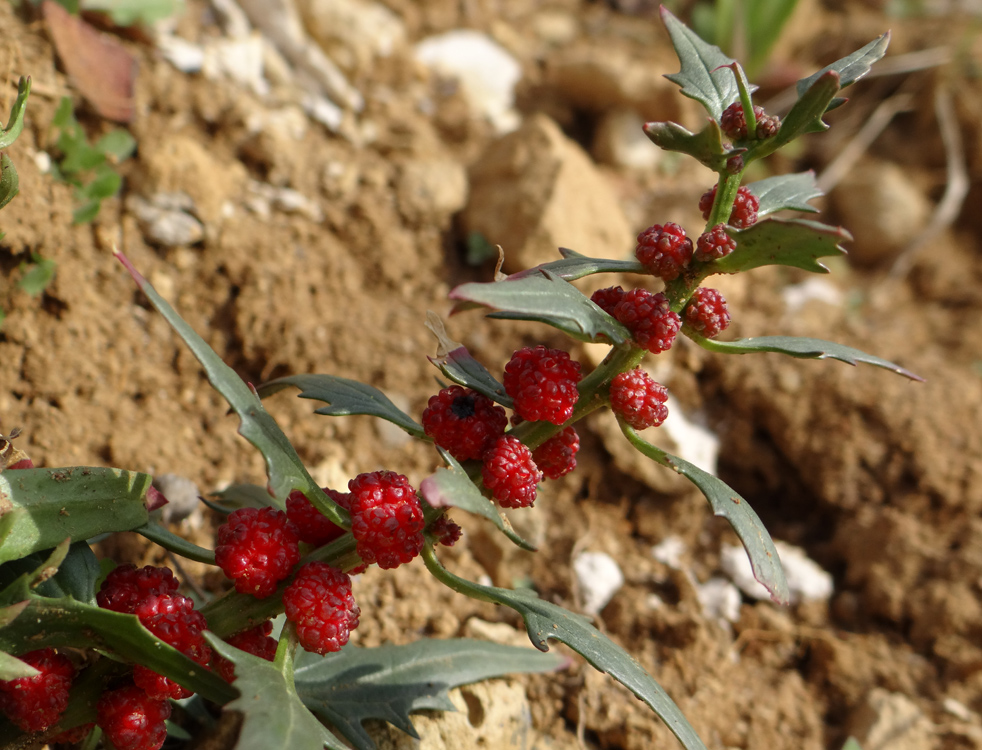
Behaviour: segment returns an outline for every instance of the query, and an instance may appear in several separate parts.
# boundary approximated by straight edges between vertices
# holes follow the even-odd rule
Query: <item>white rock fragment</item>
[[[644,121],[636,111],[629,109],[617,109],[606,113],[601,117],[593,142],[593,154],[601,162],[626,169],[649,172],[654,170],[660,162],[662,151],[644,135],[643,129]]]
[[[200,72],[204,62],[204,48],[177,36],[169,35],[159,35],[156,41],[157,46],[164,58],[179,71],[188,74]]]
[[[781,290],[781,294],[788,314],[793,316],[799,312],[807,302],[814,300],[836,307],[841,307],[843,303],[843,295],[840,289],[826,279],[813,278],[800,283],[788,286]]]
[[[154,195],[148,200],[134,194],[127,197],[125,204],[127,211],[137,218],[146,239],[161,246],[172,247],[188,246],[203,241],[205,232],[203,224],[192,214],[195,209],[192,199],[184,192],[170,193],[162,192]]]
[[[942,703],[944,710],[951,715],[963,721],[968,722],[977,721],[978,715],[958,700],[947,696]]]
[[[500,135],[518,128],[520,117],[514,107],[514,89],[521,77],[521,67],[518,61],[503,47],[481,32],[460,29],[422,40],[415,47],[415,58],[437,74],[458,80],[469,103],[474,110],[487,118]]]
[[[715,475],[717,470],[717,462],[720,442],[718,437],[708,429],[687,418],[680,403],[670,395],[667,402],[668,416],[660,428],[673,440],[677,447],[677,455],[709,473]]]
[[[799,548],[782,542],[776,542],[775,546],[779,555],[789,588],[791,603],[798,603],[804,601],[827,601],[833,592],[833,583],[831,575],[822,569]],[[741,546],[726,546],[721,550],[720,567],[745,595],[758,600],[770,600],[770,593],[754,577],[746,551]]]
[[[686,544],[680,537],[673,535],[666,538],[656,545],[651,548],[652,557],[657,561],[671,568],[678,570],[682,567],[682,557],[686,551]]]
[[[740,591],[729,581],[720,577],[714,577],[702,584],[695,583],[694,588],[704,616],[708,619],[725,621],[731,623],[737,622],[740,616],[741,596]]]
[[[201,71],[210,80],[218,80],[227,79],[249,89],[261,97],[269,93],[269,85],[264,76],[264,43],[262,38],[257,32],[248,36],[237,39],[216,39],[205,45]]]
[[[169,473],[156,476],[153,480],[153,486],[167,498],[168,503],[161,508],[161,519],[166,523],[181,521],[191,515],[201,504],[199,499],[200,491],[196,484],[188,478],[176,474]]]
[[[270,215],[272,208],[288,213],[298,213],[318,223],[323,220],[323,211],[317,203],[293,189],[284,187],[278,187],[265,183],[250,181],[247,187],[252,194],[251,199],[246,199],[246,206],[256,214],[265,218]]]
[[[865,702],[854,713],[849,722],[849,731],[859,742],[863,750],[933,750],[938,747],[936,727],[910,699],[900,693],[891,693],[881,688],[874,688],[867,697]]]
[[[604,552],[583,552],[573,561],[573,568],[578,582],[584,613],[595,616],[605,607],[624,583],[623,573],[615,560]]]

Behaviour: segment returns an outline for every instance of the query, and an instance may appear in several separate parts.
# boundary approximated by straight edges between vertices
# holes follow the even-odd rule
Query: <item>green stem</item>
[[[716,225],[727,223],[741,183],[743,173],[731,174],[725,171],[720,174],[715,200],[704,231],[711,231]]]
[[[211,565],[216,565],[214,552],[191,543],[150,520],[147,524],[133,530],[147,539],[184,558]]]
[[[433,547],[425,545],[422,552],[423,561],[429,572],[439,581],[452,590],[477,600],[494,603],[499,603],[487,596],[482,587],[452,574],[442,566],[436,558]]]
[[[734,63],[731,67],[735,75],[747,129],[747,140],[751,141],[756,140],[756,117],[754,112],[752,99],[749,88],[749,84],[739,63]]]

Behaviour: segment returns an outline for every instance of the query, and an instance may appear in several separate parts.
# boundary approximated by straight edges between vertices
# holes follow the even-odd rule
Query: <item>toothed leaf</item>
[[[745,499],[718,478],[685,460],[667,453],[645,441],[630,427],[619,420],[622,431],[634,447],[644,455],[684,476],[696,485],[709,501],[715,515],[726,519],[736,532],[748,554],[755,578],[766,587],[774,601],[786,605],[790,600],[789,589],[777,551],[764,525]]]
[[[841,228],[801,219],[776,219],[772,218],[757,222],[746,229],[726,228],[726,233],[736,241],[737,247],[734,252],[707,265],[715,273],[736,273],[767,265],[784,265],[816,273],[829,273],[828,269],[816,259],[823,257],[840,256],[846,254],[838,243],[851,240],[851,235]]]
[[[464,346],[459,346],[440,357],[428,357],[430,362],[440,369],[444,375],[456,384],[469,388],[484,395],[507,408],[513,408],[513,399],[506,394],[504,387],[481,363],[474,358]]]
[[[645,703],[659,716],[687,750],[706,750],[705,746],[672,699],[630,654],[594,627],[588,618],[541,599],[530,589],[513,590],[481,585],[455,576],[440,565],[430,547],[423,550],[424,563],[434,576],[455,590],[477,599],[505,605],[517,611],[522,617],[531,642],[541,651],[548,651],[548,639],[557,640],[567,645],[582,656],[600,672],[609,674]]]
[[[662,6],[660,16],[667,29],[681,65],[679,73],[664,76],[680,86],[682,94],[698,101],[704,106],[714,120],[719,121],[724,109],[739,98],[738,86],[732,72],[724,67],[737,62],[724,54],[720,48],[707,43]]]
[[[545,263],[509,276],[509,280],[544,274],[552,275],[570,281],[594,274],[601,273],[644,273],[644,268],[640,263],[634,260],[617,260],[602,258],[592,258],[566,248],[559,248],[562,259]]]
[[[718,171],[725,165],[726,158],[722,143],[722,134],[718,121],[710,119],[706,127],[695,135],[679,124],[672,122],[648,122],[643,127],[643,132],[651,141],[664,150],[684,153],[692,156],[709,168]]]
[[[497,282],[463,284],[451,291],[449,298],[463,302],[478,304],[495,310],[487,317],[537,321],[551,325],[578,340],[594,342],[602,340],[618,344],[631,338],[628,330],[604,312],[573,286],[549,270],[537,274],[512,278]]]
[[[540,653],[529,648],[515,647],[468,639],[439,640],[429,639],[402,646],[389,645],[372,648],[345,647],[338,653],[323,657],[305,651],[297,656],[295,677],[297,693],[307,707],[328,722],[358,750],[373,750],[377,746],[361,726],[365,719],[383,719],[418,740],[409,713],[425,710],[455,711],[447,691],[452,688],[513,673],[535,673],[553,671],[565,666],[568,662],[561,656]]]
[[[332,416],[363,415],[376,416],[391,422],[415,437],[423,437],[423,428],[395,405],[384,393],[373,387],[355,380],[324,374],[300,374],[276,379],[263,384],[256,390],[262,399],[293,385],[301,390],[299,397],[326,402],[328,406],[315,409],[316,414]]]
[[[803,359],[834,359],[854,366],[860,363],[869,364],[895,373],[916,381],[924,381],[922,377],[892,362],[844,345],[813,338],[781,336],[768,336],[748,338],[725,342],[707,339],[689,334],[691,338],[708,350],[727,354],[745,354],[755,352],[767,352],[780,353]]]
[[[783,210],[817,213],[816,209],[807,202],[823,194],[817,184],[814,172],[809,170],[805,172],[775,176],[745,185],[759,199],[758,220],[770,214]]]
[[[456,507],[489,520],[516,545],[523,549],[535,551],[535,547],[515,532],[507,518],[501,515],[491,501],[482,494],[463,468],[453,457],[441,449],[441,454],[450,468],[441,468],[420,483],[420,492],[427,503],[435,508]]]

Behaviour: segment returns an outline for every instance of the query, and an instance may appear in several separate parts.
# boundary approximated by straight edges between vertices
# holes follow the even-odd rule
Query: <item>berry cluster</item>
[[[740,101],[731,103],[723,112],[720,121],[720,127],[724,134],[732,140],[745,140],[748,136],[748,131],[745,112]],[[774,136],[780,128],[780,119],[775,116],[767,115],[762,107],[754,105],[753,109],[755,120],[755,137],[760,141]]]
[[[21,655],[20,660],[38,670],[39,674],[32,677],[24,677],[0,682],[0,711],[24,732],[39,732],[49,728],[58,722],[68,703],[70,686],[75,673],[75,667],[68,657],[50,648],[46,648]]]
[[[760,203],[758,198],[746,187],[740,187],[735,198],[729,221],[730,225],[737,228],[746,228],[756,223]],[[702,195],[699,202],[699,208],[705,220],[709,218],[716,196],[718,186],[714,185],[711,189]]]
[[[350,577],[345,573],[324,563],[312,562],[301,567],[283,595],[283,602],[287,619],[295,624],[300,645],[307,650],[321,655],[338,651],[348,642],[350,631],[355,629],[359,623],[360,608],[355,604],[352,593]]]
[[[637,259],[645,268],[647,272],[666,281],[674,280],[688,266],[693,254],[693,244],[680,225],[669,222],[664,225],[654,225],[638,235],[635,253]]]
[[[227,643],[243,651],[268,661],[273,661],[277,647],[277,641],[270,636],[273,626],[272,621],[266,621],[256,626],[235,634],[225,639]],[[217,654],[213,657],[212,668],[224,679],[230,683],[235,681],[234,663]]]
[[[233,511],[217,531],[215,554],[216,563],[228,577],[234,581],[236,590],[240,593],[253,595],[257,598],[265,598],[273,594],[278,583],[288,577],[292,569],[300,559],[298,531],[285,512],[269,507],[259,508],[243,508]]]

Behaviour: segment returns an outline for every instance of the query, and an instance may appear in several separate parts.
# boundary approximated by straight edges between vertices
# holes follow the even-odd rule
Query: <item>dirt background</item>
[[[190,478],[204,493],[234,481],[263,482],[262,464],[189,354],[110,254],[114,242],[242,377],[254,383],[290,373],[326,372],[371,383],[417,417],[435,388],[434,340],[423,324],[427,309],[448,315],[447,292],[461,281],[491,279],[492,266],[465,263],[468,229],[498,226],[505,250],[526,262],[561,244],[594,255],[630,253],[632,235],[654,222],[677,221],[698,232],[696,200],[713,182],[707,171],[667,157],[643,170],[617,160],[612,114],[698,123],[698,113],[661,75],[678,70],[653,4],[647,2],[382,0],[401,21],[407,38],[383,58],[327,45],[367,104],[335,134],[307,118],[287,94],[258,95],[230,81],[179,72],[145,38],[122,42],[140,61],[132,132],[139,151],[119,167],[126,184],[92,225],[72,226],[72,190],[41,172],[36,156],[50,145],[53,109],[74,86],[59,67],[43,24],[0,4],[0,69],[8,82],[29,73],[35,82],[23,134],[9,152],[20,172],[21,194],[2,213],[0,252],[0,429],[23,428],[18,444],[41,466],[107,465]],[[874,368],[761,355],[726,358],[683,343],[650,365],[688,413],[720,439],[719,475],[751,502],[775,538],[803,547],[835,580],[831,599],[783,609],[745,597],[732,625],[704,612],[694,585],[719,574],[720,550],[736,538],[692,487],[632,459],[601,418],[583,425],[579,469],[562,481],[544,484],[534,510],[514,521],[541,544],[537,555],[516,551],[478,522],[460,518],[466,538],[443,557],[454,571],[506,585],[529,581],[543,597],[577,610],[583,604],[570,561],[582,551],[606,552],[619,562],[626,580],[596,624],[640,660],[676,700],[710,749],[838,750],[850,732],[865,738],[865,750],[982,749],[982,258],[979,243],[982,190],[982,92],[977,21],[950,9],[903,19],[881,3],[802,2],[765,71],[762,100],[892,27],[891,57],[922,50],[947,50],[945,64],[879,76],[856,86],[825,137],[812,137],[768,166],[775,171],[828,168],[884,102],[905,104],[819,205],[856,234],[850,254],[800,307],[789,307],[788,289],[801,291],[807,274],[775,268],[718,280],[734,319],[725,337],[788,333],[839,341],[900,363],[927,379],[918,384]],[[672,748],[670,732],[624,689],[579,665],[557,677],[505,681],[525,701],[524,747]],[[438,466],[436,454],[365,417],[328,419],[311,414],[313,404],[280,394],[268,406],[319,481],[339,487],[358,472],[393,468],[417,483]],[[478,605],[437,586],[418,563],[393,572],[369,571],[355,586],[363,616],[357,640],[366,645],[472,633],[471,618],[518,625],[511,613]],[[457,86],[413,61],[412,43],[455,28],[477,29],[498,41],[520,62],[520,140],[502,143]],[[489,321],[473,313],[449,320],[449,332],[495,372],[518,346],[540,342],[569,349],[585,364],[597,357],[542,326]],[[163,192],[186,192],[205,233],[190,246],[170,247],[151,241],[130,200]],[[970,188],[963,204],[927,231],[916,255],[902,255],[943,201],[952,160],[966,171]],[[192,0],[175,31],[195,43],[223,35],[210,5]],[[15,286],[32,252],[57,262],[56,278],[39,298]],[[258,205],[250,181],[296,190],[310,202],[302,212]],[[950,99],[962,154],[942,139],[936,109],[938,95]],[[655,560],[651,548],[674,535],[685,543],[677,569]],[[125,534],[114,553],[140,563],[164,559]],[[198,511],[177,529],[207,545],[212,519]],[[78,117],[94,137],[112,128],[76,95]],[[186,572],[215,588],[221,581],[190,564]],[[5,113],[16,87],[6,86],[0,102]]]

